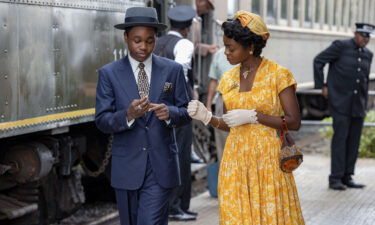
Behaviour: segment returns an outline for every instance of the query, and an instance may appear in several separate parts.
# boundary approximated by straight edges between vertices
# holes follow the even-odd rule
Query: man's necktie
[[[147,75],[144,68],[146,66],[142,63],[139,63],[138,84],[138,89],[140,97],[142,98],[146,96],[148,96],[149,92],[149,84]]]

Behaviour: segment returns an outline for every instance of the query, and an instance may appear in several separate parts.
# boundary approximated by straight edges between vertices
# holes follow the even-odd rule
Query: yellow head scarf
[[[247,26],[252,32],[262,37],[264,41],[268,39],[270,35],[266,25],[263,20],[259,15],[247,12],[248,11],[239,10],[234,16],[234,18],[238,19],[243,27]]]

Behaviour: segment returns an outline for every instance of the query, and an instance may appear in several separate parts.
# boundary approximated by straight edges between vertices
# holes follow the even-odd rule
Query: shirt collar
[[[168,36],[170,33],[170,35],[174,35],[179,37],[182,38],[184,37],[178,32],[173,30],[171,30],[168,32]]]
[[[360,48],[356,43],[354,38],[352,38],[352,43],[355,49],[361,51],[365,50],[363,49],[365,48]]]
[[[135,59],[129,54],[128,53],[129,61],[130,62],[132,69],[133,67],[133,71],[135,71],[138,67],[140,62]],[[147,59],[143,61],[144,64],[146,68],[151,68],[152,62],[152,53]]]

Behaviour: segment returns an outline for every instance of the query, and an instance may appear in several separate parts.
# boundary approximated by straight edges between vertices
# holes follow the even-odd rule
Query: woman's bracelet
[[[219,128],[220,124],[220,118],[216,117],[218,121],[217,126],[214,126],[215,128]]]

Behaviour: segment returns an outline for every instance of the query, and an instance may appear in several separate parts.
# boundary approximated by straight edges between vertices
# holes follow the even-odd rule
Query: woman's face
[[[223,40],[225,48],[225,52],[224,52],[227,57],[228,62],[232,65],[235,65],[243,62],[248,59],[248,58],[250,55],[250,53],[251,47],[245,48],[240,44],[233,39],[227,38],[224,34],[223,39]]]

